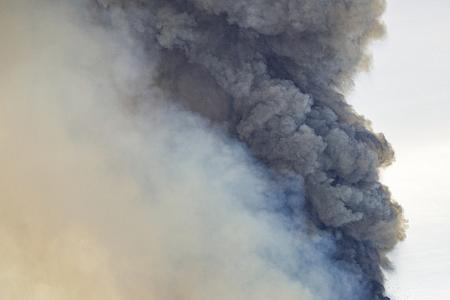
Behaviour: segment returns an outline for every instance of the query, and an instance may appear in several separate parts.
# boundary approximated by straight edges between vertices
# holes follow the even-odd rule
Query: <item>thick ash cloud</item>
[[[274,167],[271,171],[249,154],[245,145],[222,129],[227,125],[233,134],[233,114],[223,115],[226,105],[213,102],[229,97],[207,70],[185,63],[182,55],[168,64],[168,55],[159,44],[149,42],[144,45],[132,35],[143,34],[156,37],[151,26],[139,22],[152,19],[147,9],[130,9],[128,18],[122,9],[106,11],[103,17],[92,19],[93,2],[81,0],[6,0],[0,2],[0,34],[4,47],[0,47],[0,166],[0,298],[11,300],[35,299],[58,300],[171,300],[176,299],[199,300],[300,300],[369,299],[371,293],[362,284],[361,273],[333,257],[338,253],[343,254],[332,232],[316,228],[319,219],[305,218],[303,177],[295,170]],[[193,91],[178,101],[192,106],[219,125],[184,110],[165,98],[159,87],[173,91],[173,97],[198,84],[201,76],[205,88]],[[175,66],[187,68],[170,82],[165,79]],[[194,101],[198,97],[207,97],[212,108]],[[305,126],[304,136],[313,138],[315,132]],[[130,23],[134,26],[133,33],[128,32]]]
[[[389,165],[394,159],[393,150],[382,134],[372,132],[370,122],[356,113],[346,102],[344,94],[351,86],[354,73],[371,63],[366,48],[370,41],[383,35],[384,29],[379,19],[384,9],[384,0],[341,0],[337,1],[297,0],[248,0],[244,1],[204,0],[136,0],[108,1],[104,0],[98,3],[105,22],[114,22],[117,15],[125,16],[133,29],[135,35],[158,53],[157,82],[167,97],[221,126],[237,139],[246,144],[250,152],[273,171],[273,175],[289,196],[284,206],[293,219],[300,211],[307,213],[311,228],[317,232],[327,232],[334,236],[336,246],[335,263],[358,277],[360,286],[371,294],[367,299],[385,299],[381,268],[388,265],[385,255],[400,240],[404,238],[404,227],[401,207],[393,201],[388,189],[379,182],[379,169]],[[302,185],[302,192],[292,192],[292,182]]]

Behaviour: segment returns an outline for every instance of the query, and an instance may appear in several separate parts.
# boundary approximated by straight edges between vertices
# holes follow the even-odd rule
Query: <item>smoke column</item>
[[[379,182],[379,168],[391,164],[394,153],[383,135],[372,132],[369,122],[354,112],[342,96],[351,86],[353,74],[370,63],[365,49],[369,41],[384,34],[379,19],[385,3],[381,0],[343,1],[281,0],[218,1],[214,0],[75,0],[0,0],[0,66],[0,212],[0,298],[5,299],[123,300],[208,299],[285,300],[386,299],[382,269],[390,266],[385,254],[405,235],[401,207],[392,200],[388,189]]]

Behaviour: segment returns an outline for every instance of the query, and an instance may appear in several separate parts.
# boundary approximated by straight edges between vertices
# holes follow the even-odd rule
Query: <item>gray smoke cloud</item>
[[[369,67],[370,55],[365,51],[370,41],[383,35],[384,29],[380,20],[385,4],[384,0],[350,0],[328,1],[306,0],[141,0],[98,1],[104,22],[114,22],[115,15],[123,15],[132,27],[135,36],[158,54],[157,84],[165,93],[166,97],[222,127],[233,137],[247,145],[251,154],[271,170],[272,176],[285,195],[280,202],[284,214],[293,220],[306,213],[308,225],[314,232],[331,236],[337,248],[333,255],[334,264],[357,278],[359,288],[370,292],[356,299],[386,299],[382,268],[390,266],[385,254],[404,238],[404,221],[401,208],[391,197],[389,190],[379,182],[379,169],[388,165],[394,160],[394,152],[382,134],[372,132],[369,121],[358,115],[346,101],[344,95],[352,85],[352,79],[356,71]],[[335,299],[349,299],[337,295]]]
[[[335,251],[334,239],[329,233],[312,231],[300,212],[294,221],[282,212],[285,189],[273,181],[267,169],[252,158],[242,144],[210,126],[207,121],[180,109],[165,99],[155,81],[158,76],[158,49],[143,45],[132,37],[127,19],[115,11],[108,27],[92,19],[92,3],[88,1],[11,0],[0,2],[0,37],[3,45],[0,49],[0,160],[0,298],[10,300],[124,300],[137,299],[160,300],[186,299],[197,300],[267,300],[271,299],[302,300],[364,297],[366,292],[359,287],[357,276],[338,267],[330,257]],[[302,187],[297,183],[289,183],[299,194]]]
[[[351,85],[353,74],[370,62],[364,49],[370,40],[383,34],[379,19],[383,9],[383,1],[285,1],[145,0],[4,0],[0,2],[0,140],[0,254],[0,295],[2,299],[128,300],[132,299],[247,300],[283,299],[287,300],[386,299],[381,268],[389,265],[385,255],[404,235],[402,209],[391,199],[388,189],[379,183],[378,169],[391,163],[394,152],[381,134],[372,133],[369,122],[355,113],[342,96]]]

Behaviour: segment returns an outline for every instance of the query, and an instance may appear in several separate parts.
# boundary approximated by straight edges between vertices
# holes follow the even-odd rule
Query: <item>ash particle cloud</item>
[[[352,84],[352,78],[357,71],[368,66],[370,59],[366,49],[371,40],[381,37],[385,31],[380,19],[386,3],[382,0],[343,1],[289,0],[270,1],[266,0],[227,1],[219,0],[150,1],[115,1],[109,9],[122,9],[134,27],[137,36],[149,43],[158,45],[161,57],[158,67],[158,84],[172,100],[224,127],[230,135],[246,144],[251,154],[271,170],[280,186],[284,187],[286,196],[284,205],[294,219],[298,211],[306,212],[310,225],[333,236],[337,247],[334,255],[335,263],[358,277],[360,286],[371,292],[365,299],[384,299],[382,267],[389,267],[386,255],[404,236],[404,222],[401,207],[392,200],[389,190],[379,182],[379,169],[388,165],[394,160],[394,152],[382,134],[373,132],[368,121],[358,114],[345,101],[344,94]]]
[[[393,162],[394,152],[382,134],[372,132],[369,121],[358,115],[344,99],[355,73],[371,64],[366,49],[370,41],[384,35],[380,20],[385,4],[383,0],[222,0],[35,0],[0,0],[0,37],[6,46],[0,49],[0,143],[0,162],[3,166],[0,176],[0,254],[0,296],[4,299],[124,300],[137,299],[161,300],[186,299],[380,300],[386,299],[382,269],[391,267],[385,255],[405,236],[402,210],[379,180],[379,169]]]

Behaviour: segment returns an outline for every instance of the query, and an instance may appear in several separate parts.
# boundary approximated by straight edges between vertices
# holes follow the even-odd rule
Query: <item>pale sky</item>
[[[389,34],[384,40],[373,45],[374,63],[370,73],[360,75],[350,101],[358,111],[372,120],[375,130],[384,132],[396,150],[396,163],[383,173],[383,181],[390,186],[394,196],[404,207],[409,223],[408,237],[391,256],[396,268],[394,272],[388,275],[388,288],[391,298],[398,300],[433,300],[450,299],[450,178],[449,174],[450,167],[450,0],[389,0],[388,8],[384,18]]]

